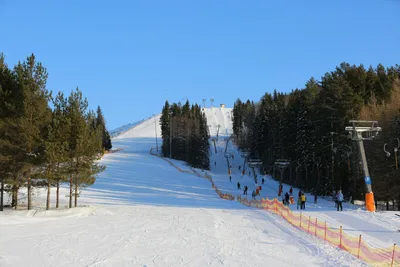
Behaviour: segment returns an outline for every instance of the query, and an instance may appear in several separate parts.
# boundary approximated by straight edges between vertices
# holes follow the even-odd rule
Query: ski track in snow
[[[107,155],[101,160],[107,167],[106,171],[99,176],[94,186],[82,191],[79,201],[83,206],[69,210],[65,209],[68,199],[64,197],[68,189],[62,188],[61,209],[46,211],[40,208],[34,211],[8,210],[0,214],[0,266],[184,266],[368,266],[349,254],[295,228],[278,216],[265,211],[246,207],[236,202],[220,199],[211,186],[209,181],[190,174],[180,173],[167,162],[149,154],[149,149],[155,146],[154,133],[154,119],[150,119],[113,140],[113,146],[125,149],[117,153]],[[227,180],[225,160],[222,156],[218,161],[218,167],[212,170],[213,176],[224,188],[233,192],[238,193]],[[208,116],[216,113],[215,123],[221,124],[221,128],[227,128],[226,109],[213,108]],[[35,197],[35,204],[44,203],[44,191]],[[182,162],[173,161],[184,169],[191,169]],[[250,178],[240,178],[235,176],[235,179],[247,180],[250,188]]]

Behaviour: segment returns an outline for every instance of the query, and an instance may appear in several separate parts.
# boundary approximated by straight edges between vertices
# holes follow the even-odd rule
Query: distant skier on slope
[[[246,186],[245,185],[243,195],[247,195],[248,187]]]
[[[301,196],[301,209],[305,210],[303,209],[305,209],[306,197],[304,193],[302,193]]]
[[[289,194],[287,191],[285,194],[285,205],[289,205]]]
[[[301,195],[304,193],[300,190],[299,190],[298,197],[301,198]]]
[[[343,210],[342,203],[344,198],[341,190],[339,190],[336,197],[337,203],[337,211],[339,211],[339,207],[342,212]]]
[[[242,189],[241,188],[241,186],[239,182],[237,184],[238,190]]]

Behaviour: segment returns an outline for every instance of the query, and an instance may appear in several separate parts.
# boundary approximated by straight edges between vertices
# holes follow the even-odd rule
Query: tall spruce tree
[[[51,111],[48,105],[50,95],[46,88],[46,83],[48,75],[46,70],[41,63],[36,61],[35,57],[32,53],[23,63],[18,63],[15,69],[16,79],[23,92],[23,113],[18,122],[20,133],[19,140],[20,154],[18,155],[19,161],[19,171],[15,179],[24,178],[27,184],[27,188],[28,210],[31,209],[32,202],[31,193],[32,185],[35,185],[35,177],[41,173],[35,171],[35,167],[37,167],[44,163],[45,159],[44,152],[44,141],[47,135],[48,128],[47,127],[51,117]],[[21,184],[17,181],[17,187]]]

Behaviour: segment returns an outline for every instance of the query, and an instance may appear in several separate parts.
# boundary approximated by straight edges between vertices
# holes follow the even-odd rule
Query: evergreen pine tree
[[[19,174],[15,177],[25,177],[27,182],[27,186],[28,210],[31,209],[31,190],[33,178],[40,173],[33,173],[33,167],[41,165],[45,161],[44,150],[44,141],[47,135],[47,127],[51,117],[51,111],[48,105],[50,95],[46,88],[46,83],[48,75],[46,70],[41,63],[37,62],[33,54],[24,62],[18,64],[15,68],[16,78],[23,91],[23,114],[19,121],[20,132],[19,145],[22,153],[19,156],[20,163],[19,170]]]

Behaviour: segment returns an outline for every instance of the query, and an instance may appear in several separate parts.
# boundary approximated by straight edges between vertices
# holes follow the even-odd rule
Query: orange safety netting
[[[362,240],[361,235],[358,238],[347,234],[343,231],[342,227],[336,228],[329,227],[326,222],[318,221],[318,219],[307,216],[301,213],[294,213],[286,206],[281,202],[276,199],[270,200],[271,199],[252,200],[250,201],[237,195],[237,200],[244,205],[267,210],[279,215],[294,226],[306,232],[324,240],[344,250],[374,266],[400,266],[400,251],[395,245],[388,248],[371,248]]]

